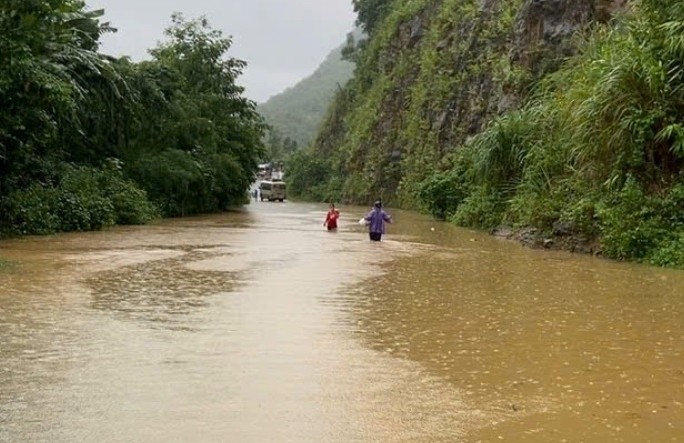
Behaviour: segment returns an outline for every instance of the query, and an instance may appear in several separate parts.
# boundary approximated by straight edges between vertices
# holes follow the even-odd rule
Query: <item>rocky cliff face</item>
[[[626,0],[528,0],[523,4],[516,20],[513,60],[534,71],[544,60],[543,54],[552,58],[557,55],[567,56],[572,54],[571,36],[586,28],[588,24],[595,23],[606,24],[618,13],[626,10]]]
[[[317,152],[331,159],[335,170],[333,184],[346,200],[361,202],[371,201],[379,196],[405,206],[413,206],[412,190],[429,172],[449,167],[448,154],[483,129],[494,116],[520,106],[540,78],[555,70],[574,51],[573,36],[595,24],[605,23],[626,8],[626,0],[415,0],[396,6],[379,31],[360,54],[355,78],[338,97],[315,145]]]

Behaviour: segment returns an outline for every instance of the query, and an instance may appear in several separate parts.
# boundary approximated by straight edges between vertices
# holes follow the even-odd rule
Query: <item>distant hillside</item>
[[[311,76],[304,79],[294,86],[271,98],[266,102],[258,106],[258,110],[265,118],[268,124],[274,127],[280,136],[294,140],[300,147],[310,144],[316,135],[318,128],[337,89],[343,87],[352,76],[354,67],[352,63],[342,60],[342,45],[329,54],[326,59]]]

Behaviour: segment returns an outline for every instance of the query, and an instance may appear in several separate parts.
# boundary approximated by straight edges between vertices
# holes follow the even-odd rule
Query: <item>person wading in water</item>
[[[335,207],[335,206],[332,202],[329,206],[329,210],[326,216],[326,219],[322,225],[327,227],[328,231],[332,231],[337,229],[337,220],[339,219],[340,213]]]
[[[368,223],[370,240],[373,241],[381,241],[382,236],[385,232],[385,223],[392,223],[391,216],[382,209],[382,204],[379,200],[374,203],[373,209],[365,216],[363,220]]]

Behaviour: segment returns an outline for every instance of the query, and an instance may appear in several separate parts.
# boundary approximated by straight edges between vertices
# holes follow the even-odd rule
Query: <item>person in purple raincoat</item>
[[[381,201],[376,201],[373,208],[363,219],[368,223],[370,240],[373,241],[381,241],[381,237],[385,232],[385,223],[392,223],[391,216],[383,210]]]

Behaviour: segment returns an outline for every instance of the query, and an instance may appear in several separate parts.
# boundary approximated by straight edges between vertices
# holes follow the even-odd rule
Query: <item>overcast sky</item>
[[[85,0],[90,9],[106,9],[105,21],[110,21],[119,32],[103,37],[102,51],[115,56],[128,55],[137,61],[148,57],[147,51],[163,39],[163,31],[170,23],[171,14],[175,11],[182,12],[187,19],[206,15],[212,27],[223,31],[225,35],[233,37],[233,46],[228,55],[247,61],[248,65],[238,82],[247,88],[246,95],[257,102],[262,102],[312,73],[330,51],[344,42],[347,33],[352,30],[355,18],[350,0]]]

